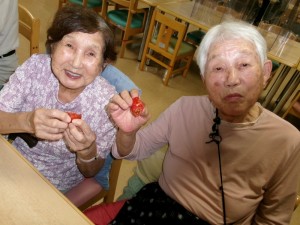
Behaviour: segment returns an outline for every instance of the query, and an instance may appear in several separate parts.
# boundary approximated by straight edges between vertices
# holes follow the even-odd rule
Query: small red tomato
[[[135,97],[134,99],[133,97],[133,102],[131,107],[130,110],[131,108],[131,113],[136,117],[138,117],[140,115],[144,108],[144,104],[140,99],[139,97]]]
[[[81,119],[81,114],[78,114],[74,112],[67,112],[68,114],[71,118],[71,123],[73,119]]]

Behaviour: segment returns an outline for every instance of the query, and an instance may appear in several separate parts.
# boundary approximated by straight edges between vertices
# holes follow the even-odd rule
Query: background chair
[[[107,1],[104,3],[102,16],[110,25],[119,29],[122,31],[122,42],[120,52],[120,58],[124,57],[126,45],[135,41],[135,40],[131,38],[135,35],[140,34],[144,32],[145,24],[147,16],[147,8],[138,8],[138,0],[111,0],[110,2],[116,5],[114,10],[107,11]]]
[[[88,186],[84,186],[81,188],[88,188],[90,191],[89,195],[95,196],[83,204],[77,207],[82,211],[86,209],[96,203],[102,200],[102,203],[110,203],[114,201],[117,184],[119,173],[121,167],[122,161],[121,159],[114,159],[112,162],[109,174],[109,189],[107,190],[103,189],[100,185],[95,179],[96,178],[88,178],[93,180],[92,182],[88,182]],[[99,188],[101,188],[101,190],[99,193]]]
[[[40,25],[40,21],[39,19],[34,17],[30,12],[28,12],[30,11],[20,4],[18,4],[19,20],[19,33],[27,39],[29,40],[30,44],[30,55],[34,54],[35,53],[39,53],[39,39]]]
[[[300,119],[300,90],[298,90],[298,92],[294,98],[289,104],[289,105],[283,115],[282,118],[285,118],[290,114]],[[300,199],[299,200],[300,202]]]
[[[198,29],[200,30],[194,30],[187,33],[186,36],[185,41],[192,44],[196,46],[199,46],[201,41],[202,41],[202,39],[206,33],[205,32],[205,31]]]
[[[76,4],[81,5],[84,7],[90,8],[94,10],[99,13],[101,13],[102,7],[102,0],[59,0],[59,8],[63,7],[64,5],[68,3],[72,4]]]
[[[187,28],[185,24],[175,20],[169,17],[158,10],[155,10],[152,17],[146,42],[141,62],[139,68],[143,70],[147,59],[149,59],[166,68],[167,72],[163,80],[163,84],[167,85],[170,77],[175,74],[182,72],[184,77],[186,77],[196,49],[195,45],[188,43],[183,40],[185,36]]]
[[[294,210],[300,205],[300,195],[297,195],[297,197],[295,205]]]

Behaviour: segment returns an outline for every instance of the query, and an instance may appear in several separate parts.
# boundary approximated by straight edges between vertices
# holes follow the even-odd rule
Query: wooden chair
[[[18,4],[19,20],[19,33],[27,39],[29,40],[30,44],[30,55],[34,54],[35,53],[39,53],[39,40],[40,24],[40,20],[32,15],[27,8],[20,4]]]
[[[298,92],[296,96],[294,98],[290,103],[283,115],[282,118],[286,118],[288,114],[290,114],[296,117],[300,118],[300,92],[298,89]],[[300,202],[300,199],[299,200]]]
[[[115,195],[117,184],[117,183],[122,162],[122,160],[120,159],[114,159],[112,163],[109,175],[109,190],[105,190],[103,189],[98,193],[94,193],[94,197],[79,207],[79,209],[83,211],[97,202],[103,200],[102,203],[110,203],[114,202]],[[89,186],[89,187],[86,188],[94,189],[93,188]],[[97,182],[95,185],[99,185]]]
[[[96,11],[96,12],[101,13],[102,7],[102,0],[59,0],[59,8],[63,7],[64,5],[68,3],[71,4],[75,4],[82,5],[84,7],[90,8]]]
[[[157,9],[156,9],[153,14],[149,29],[149,31],[146,42],[141,62],[139,68],[143,70],[147,59],[149,59],[155,62],[168,70],[163,80],[164,85],[168,85],[169,78],[173,75],[182,72],[184,77],[186,77],[196,49],[195,45],[188,43],[183,40],[186,33],[187,28],[186,24],[180,22],[165,15]],[[178,67],[174,68],[176,63]],[[161,56],[161,60],[158,56],[157,55]],[[153,53],[156,54],[154,57]]]
[[[281,116],[283,112],[287,107],[287,103],[291,102],[291,96],[295,97],[295,92],[298,88],[299,91],[299,83],[300,79],[299,72],[294,68],[287,67],[282,64],[278,70],[269,82],[268,87],[262,93],[259,99],[263,107],[268,109],[278,115]]]
[[[147,8],[141,8],[143,9],[138,8],[138,0],[111,0],[110,2],[116,5],[114,10],[107,11],[107,0],[106,3],[103,3],[103,12],[102,16],[110,25],[119,29],[122,31],[122,42],[120,52],[120,58],[124,57],[126,45],[135,41],[137,41],[131,38],[135,35],[143,33],[145,28],[145,24],[147,16]]]
[[[294,209],[295,211],[296,209],[300,204],[300,195],[297,195],[296,201]]]

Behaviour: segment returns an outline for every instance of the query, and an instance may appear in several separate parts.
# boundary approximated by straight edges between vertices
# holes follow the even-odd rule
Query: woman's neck
[[[220,117],[221,119],[231,123],[247,123],[256,121],[257,119],[260,115],[262,111],[258,104],[256,103],[251,107],[247,113],[247,114],[239,116],[230,116],[222,114],[221,110],[220,113]]]

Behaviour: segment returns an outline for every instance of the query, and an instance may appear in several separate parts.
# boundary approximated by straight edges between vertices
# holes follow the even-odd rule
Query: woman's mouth
[[[73,71],[66,70],[65,73],[69,78],[73,79],[77,79],[81,77],[81,75],[77,73],[71,72]]]
[[[229,102],[235,102],[240,101],[240,100],[242,97],[243,96],[237,93],[233,93],[235,94],[230,94],[226,96],[225,95],[225,100]]]

